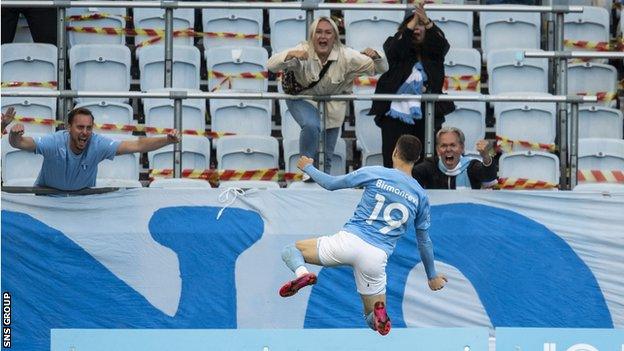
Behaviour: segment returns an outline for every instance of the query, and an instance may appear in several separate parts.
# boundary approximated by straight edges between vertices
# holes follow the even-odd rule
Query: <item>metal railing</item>
[[[166,97],[134,92],[113,93],[105,95],[101,92],[95,94],[87,92],[70,92],[66,90],[66,45],[67,41],[65,27],[66,8],[75,7],[161,8],[165,10],[164,81],[166,87],[171,87],[173,60],[173,10],[181,8],[206,9],[297,9],[306,11],[306,18],[308,25],[312,20],[314,10],[362,10],[385,11],[408,11],[414,9],[415,4],[354,4],[322,3],[318,0],[304,0],[300,2],[255,2],[251,3],[237,2],[169,1],[99,1],[37,0],[29,1],[5,0],[0,3],[0,7],[56,7],[58,16],[58,94],[53,96],[59,98],[59,109],[57,119],[63,120],[68,109],[68,99],[76,97]],[[530,101],[556,102],[558,106],[557,121],[557,131],[562,171],[561,185],[566,188],[570,186],[563,174],[569,173],[567,149],[567,103],[576,104],[576,111],[580,102],[596,102],[595,97],[567,97],[567,57],[562,54],[550,54],[549,58],[555,59],[555,96],[553,100],[503,98],[495,96],[480,95],[476,100],[463,96],[422,95],[421,99],[425,102],[426,132],[424,149],[427,155],[433,155],[433,128],[434,102],[447,100],[460,101]],[[565,13],[578,13],[584,11],[582,6],[553,5],[545,6],[504,5],[449,5],[427,4],[424,9],[432,11],[509,12],[527,12],[548,14],[548,43],[553,45],[557,52],[563,52],[563,26]],[[173,98],[175,102],[174,108],[176,112],[175,127],[181,130],[181,102],[183,98],[226,98],[235,97],[229,94],[206,93],[200,97],[196,97],[184,91],[172,92],[165,98]],[[419,96],[408,96],[400,97],[392,95],[358,96],[335,95],[322,97],[305,97],[312,100],[325,101],[329,99],[354,100],[410,100]],[[181,145],[177,143],[174,147],[174,176],[181,176]],[[284,99],[293,98],[288,95],[271,96],[271,93],[238,94],[242,98],[277,98]],[[324,136],[319,144],[322,165],[324,161]],[[526,57],[539,57],[533,52],[527,52]],[[320,104],[319,113],[324,114],[324,104]],[[41,95],[5,95],[9,96],[43,96]],[[574,171],[572,176],[567,178],[571,180],[577,176]],[[550,36],[551,32],[555,33],[554,38]],[[581,54],[573,57],[586,57]]]
[[[235,9],[278,9],[321,10],[366,10],[383,11],[412,10],[416,8],[414,4],[357,3],[322,3],[318,1],[286,2],[215,2],[193,1],[174,1],[170,0],[154,1],[127,1],[55,0],[34,0],[30,1],[20,0],[4,0],[0,7],[44,7],[48,8],[89,7],[143,8],[152,8],[175,9],[181,8],[214,9],[230,8]],[[443,4],[425,4],[426,11],[460,11],[483,12],[521,12],[544,13],[560,13],[583,12],[582,6],[555,5],[547,6],[503,5],[465,5]]]
[[[182,99],[222,99],[275,100],[279,99],[292,100],[311,100],[319,102],[319,109],[323,122],[325,121],[324,114],[326,102],[331,101],[379,100],[408,101],[419,100],[425,102],[424,114],[425,118],[426,133],[424,143],[425,156],[430,157],[434,154],[434,139],[433,135],[434,119],[434,105],[436,101],[494,102],[541,102],[570,103],[572,107],[571,113],[575,128],[571,129],[571,140],[576,144],[578,137],[578,104],[598,101],[597,96],[536,96],[515,94],[511,95],[483,95],[479,94],[469,95],[440,95],[434,94],[412,95],[379,94],[367,95],[291,95],[279,93],[253,93],[233,92],[229,93],[176,91],[176,90],[157,92],[121,92],[53,91],[24,91],[2,90],[1,97],[33,97],[66,98],[70,99],[79,98],[157,98],[174,100],[174,127],[179,130],[183,129],[182,120]],[[178,143],[179,154],[174,153],[174,177],[178,178],[182,175],[181,152],[182,144]],[[576,179],[576,159],[571,165],[565,177],[563,173],[561,178]],[[323,147],[319,152],[319,168],[324,169],[326,158]],[[567,152],[561,152],[560,159],[568,159]],[[564,187],[570,189],[570,183],[565,182]],[[325,129],[323,128],[322,138],[325,138]],[[574,154],[576,158],[576,147],[573,147]],[[560,150],[566,150],[560,145]]]
[[[58,77],[58,90],[65,90],[66,74],[65,70],[67,59],[66,50],[67,40],[65,28],[66,9],[70,7],[102,7],[125,8],[161,8],[165,10],[165,51],[164,60],[165,64],[164,75],[165,87],[172,81],[173,43],[173,10],[182,8],[205,9],[297,9],[306,11],[306,20],[309,25],[312,21],[314,14],[313,10],[363,10],[386,11],[408,11],[414,9],[415,4],[352,4],[322,3],[318,0],[304,0],[300,2],[287,2],[283,3],[269,2],[255,2],[251,3],[233,2],[174,1],[170,0],[154,1],[82,1],[60,0],[8,0],[0,2],[0,7],[52,7],[57,8],[57,39],[58,57],[57,61]],[[429,11],[511,12],[527,12],[551,14],[555,14],[556,20],[554,27],[557,35],[554,41],[556,50],[561,51],[563,47],[563,14],[568,13],[578,13],[583,11],[583,6],[534,6],[512,5],[448,5],[426,4],[425,9]],[[68,109],[68,103],[67,99],[60,99],[57,119],[63,120]],[[565,95],[565,89],[557,89],[557,94]],[[307,31],[309,26],[306,26],[306,37]]]
[[[553,58],[576,59],[616,59],[620,60],[624,59],[624,52],[603,52],[573,51],[562,51],[558,52],[554,51],[524,51],[524,57],[529,58]]]
[[[567,119],[567,106],[564,104],[558,104],[563,107],[564,111],[559,110],[558,136],[560,134],[560,151],[562,155],[560,158],[561,179],[564,180],[563,174],[566,174],[569,184],[562,183],[563,186],[568,186],[573,189],[577,184],[578,152],[578,126],[579,122],[578,117],[578,104],[573,104],[570,106],[571,112],[571,119]],[[597,52],[575,51],[537,51],[529,50],[524,52],[524,57],[531,58],[554,58],[559,60],[559,66],[566,68],[560,72],[566,84],[563,86],[567,88],[567,59],[613,59],[624,60],[624,52]],[[569,147],[569,151],[567,138],[568,134],[570,136]],[[561,157],[569,155],[569,157]]]

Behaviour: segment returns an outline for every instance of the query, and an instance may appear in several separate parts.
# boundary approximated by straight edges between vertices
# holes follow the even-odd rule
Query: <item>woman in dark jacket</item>
[[[427,17],[422,4],[411,15],[407,16],[394,36],[388,38],[384,44],[384,48],[389,64],[389,70],[380,77],[376,87],[376,94],[414,93],[413,91],[403,89],[407,80],[411,81],[417,68],[422,72],[422,84],[413,85],[421,87],[421,93],[441,94],[444,81],[444,58],[450,47],[442,31],[431,21]],[[392,167],[392,153],[397,140],[402,134],[412,134],[424,142],[425,131],[424,104],[410,116],[405,115],[399,118],[400,113],[392,113],[391,101],[373,101],[369,115],[376,115],[375,122],[382,130],[382,153],[385,167]],[[436,102],[435,107],[435,114],[434,133],[441,127],[444,115],[454,111],[455,107],[452,102]]]

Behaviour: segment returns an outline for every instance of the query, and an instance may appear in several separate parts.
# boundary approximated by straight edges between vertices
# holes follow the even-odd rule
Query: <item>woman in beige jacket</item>
[[[307,95],[318,95],[341,94],[352,92],[354,78],[358,76],[372,76],[386,71],[388,66],[384,55],[368,48],[361,53],[341,44],[338,35],[338,29],[334,21],[327,17],[319,17],[311,24],[309,40],[301,43],[295,47],[273,55],[269,60],[267,65],[269,70],[276,72],[288,70],[293,72],[297,82],[303,87],[307,87],[300,93]],[[306,100],[287,100],[286,103],[295,120],[302,128],[299,141],[300,154],[317,160],[317,153],[321,128],[318,106],[317,102]],[[345,101],[329,101],[326,105],[326,135],[325,154],[327,155],[326,172],[330,171],[331,160],[338,136],[345,117],[347,105]],[[326,64],[331,64],[325,73],[319,81],[319,75]],[[313,87],[306,88],[317,81]]]

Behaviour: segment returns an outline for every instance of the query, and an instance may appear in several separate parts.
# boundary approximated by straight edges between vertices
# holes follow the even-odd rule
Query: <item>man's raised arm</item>
[[[175,130],[170,131],[166,136],[162,137],[147,137],[141,138],[137,140],[130,140],[122,141],[119,146],[117,150],[116,155],[120,155],[132,153],[140,153],[152,151],[160,148],[170,144],[176,143],[180,141],[180,137],[178,131],[174,129]]]

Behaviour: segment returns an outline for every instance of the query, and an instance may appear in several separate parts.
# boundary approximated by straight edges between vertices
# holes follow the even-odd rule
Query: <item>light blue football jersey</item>
[[[369,243],[383,250],[390,256],[398,240],[407,230],[409,224],[413,222],[415,230],[426,232],[430,225],[430,208],[428,198],[424,190],[415,179],[398,170],[379,166],[365,167],[343,176],[337,177],[331,177],[317,170],[312,166],[308,166],[304,169],[320,185],[330,190],[343,188],[364,187],[364,193],[351,218],[344,226],[344,230],[353,233]]]

